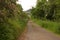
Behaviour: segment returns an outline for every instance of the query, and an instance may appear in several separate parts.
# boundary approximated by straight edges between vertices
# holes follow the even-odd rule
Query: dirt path
[[[40,27],[31,21],[29,21],[27,27],[28,25],[28,27],[27,31],[23,34],[21,38],[17,39],[20,40],[60,40],[60,37],[57,36],[50,32],[49,32],[46,30]]]

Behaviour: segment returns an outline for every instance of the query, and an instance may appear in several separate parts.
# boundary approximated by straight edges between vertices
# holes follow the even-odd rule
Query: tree
[[[57,18],[56,14],[57,15],[58,13],[58,17],[60,13],[57,12],[60,10],[60,8],[58,7],[60,3],[60,1],[58,0],[51,0],[47,1],[49,2],[49,7],[50,5],[49,9],[50,7],[49,12],[47,16],[47,19],[52,20],[56,20]],[[52,2],[52,3],[51,4],[51,2]]]
[[[32,13],[35,17],[40,18],[44,18],[45,16],[45,6],[47,1],[45,0],[37,0],[36,8],[35,9]]]
[[[34,8],[34,11],[32,8],[33,12],[32,10],[32,15],[33,15],[38,18],[45,18],[49,20],[55,21],[56,20],[60,20],[59,16],[60,18],[60,0],[47,0],[49,1],[45,0],[37,0],[36,8]]]

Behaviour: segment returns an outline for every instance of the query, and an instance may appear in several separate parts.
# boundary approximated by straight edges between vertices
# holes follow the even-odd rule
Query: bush
[[[27,20],[20,22],[22,21],[19,21],[15,19],[8,19],[8,21],[3,23],[0,23],[0,40],[16,40],[17,38],[21,33],[24,29],[26,25],[27,22],[24,22]]]
[[[0,40],[17,40],[17,37],[20,36],[24,29],[27,23],[27,19],[26,21],[27,17],[26,16],[28,15],[24,15],[22,9],[21,5],[16,4],[16,1],[18,0],[1,0],[0,3]],[[22,18],[22,16],[23,16],[23,17]]]

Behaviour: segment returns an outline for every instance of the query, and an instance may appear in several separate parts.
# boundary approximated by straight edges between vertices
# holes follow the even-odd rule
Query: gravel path
[[[51,32],[48,31],[43,28],[42,28],[36,24],[31,21],[29,21],[27,25],[27,27],[28,27],[26,32],[24,33],[23,34],[18,40],[60,40],[60,37],[58,36],[57,36]]]

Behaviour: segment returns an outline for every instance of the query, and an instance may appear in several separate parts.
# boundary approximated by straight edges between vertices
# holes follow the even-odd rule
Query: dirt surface
[[[28,28],[27,29],[25,32],[26,33],[22,33],[24,34],[20,37],[19,38],[18,40],[60,40],[60,37],[55,35],[53,34],[55,33],[50,32],[39,26],[31,21],[29,21],[27,25]]]

